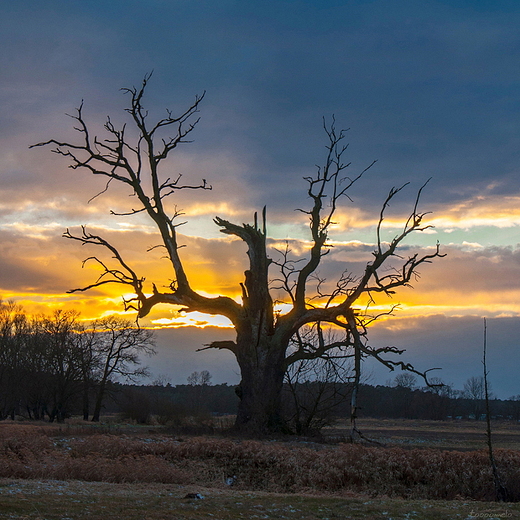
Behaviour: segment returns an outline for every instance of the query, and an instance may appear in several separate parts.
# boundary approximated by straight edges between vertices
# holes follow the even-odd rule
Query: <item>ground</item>
[[[450,485],[455,485],[465,478],[472,484],[486,472],[484,452],[470,451],[485,447],[484,424],[472,422],[381,421],[369,419],[359,422],[363,433],[388,447],[363,448],[345,444],[323,444],[310,439],[287,439],[263,442],[220,438],[193,438],[165,432],[159,428],[108,424],[94,425],[76,421],[63,425],[0,422],[0,519],[64,520],[69,519],[179,520],[294,519],[302,520],[375,519],[423,519],[520,518],[520,503],[498,503],[455,495],[449,500],[420,498],[421,494],[432,492],[432,483],[421,486],[421,478],[429,477],[422,461],[432,459],[432,467],[440,464],[442,472],[456,471]],[[496,447],[516,458],[520,450],[520,428],[519,424],[503,423],[495,426]],[[351,475],[333,470],[349,464],[361,464],[368,460]],[[346,430],[336,428],[325,431],[330,441],[342,437]],[[369,486],[365,488],[353,478],[364,471]],[[227,484],[226,477],[231,470],[238,472],[237,483]],[[460,467],[469,461],[482,467],[467,466],[467,476]],[[518,460],[508,459],[513,472],[518,466]],[[406,497],[408,487],[417,489]],[[276,491],[287,487],[287,492]]]
[[[8,480],[0,480],[0,519],[64,520],[69,519],[102,520],[113,519],[136,520],[196,520],[281,519],[294,520],[400,519],[437,520],[484,518],[491,519],[520,518],[520,506],[516,504],[502,504],[459,500],[455,501],[433,500],[408,500],[357,496],[341,498],[322,495],[301,495],[223,490],[189,486],[176,486],[161,484],[118,484],[91,482],[35,480]],[[198,499],[184,498],[189,493],[199,494],[204,498]]]
[[[453,420],[447,421],[435,421],[400,419],[375,419],[367,418],[358,420],[359,428],[366,437],[377,441],[388,446],[415,447],[427,447],[437,449],[456,450],[465,451],[482,449],[486,442],[486,421]],[[493,422],[492,431],[492,437],[495,448],[500,448],[520,450],[520,423],[509,421]],[[333,438],[346,434],[348,423],[340,424],[334,427],[325,429],[323,433]]]

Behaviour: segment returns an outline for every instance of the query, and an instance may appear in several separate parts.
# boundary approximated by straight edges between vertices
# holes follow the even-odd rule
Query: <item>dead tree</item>
[[[499,474],[493,448],[491,422],[490,405],[487,364],[486,358],[487,352],[487,323],[484,317],[483,357],[483,382],[485,398],[486,418],[486,437],[488,448],[488,454],[493,476],[496,500],[501,502],[508,501],[508,490],[502,483]]]
[[[145,290],[145,280],[119,252],[113,244],[83,227],[81,235],[66,231],[64,236],[83,245],[97,247],[111,254],[111,261],[93,255],[85,261],[97,263],[103,272],[93,284],[70,291],[83,291],[106,284],[120,284],[131,289],[136,296],[125,302],[126,309],[136,308],[139,317],[145,317],[156,304],[170,304],[185,312],[199,312],[228,317],[236,331],[235,341],[213,342],[207,348],[228,349],[236,356],[241,372],[241,382],[238,389],[240,400],[236,423],[236,429],[258,433],[282,429],[280,414],[280,398],[284,375],[288,365],[296,361],[321,354],[335,345],[320,345],[317,349],[305,347],[287,354],[289,341],[303,325],[321,322],[345,329],[346,341],[354,341],[361,354],[373,356],[390,368],[397,366],[413,368],[401,362],[388,361],[381,356],[398,349],[369,349],[360,338],[365,332],[365,316],[354,307],[361,297],[381,293],[389,295],[412,282],[418,267],[440,256],[438,244],[430,254],[401,258],[397,253],[398,247],[411,233],[429,228],[423,222],[425,214],[418,211],[419,192],[412,210],[400,233],[389,242],[383,241],[381,230],[387,208],[404,186],[392,189],[383,204],[379,217],[375,249],[362,274],[357,276],[344,272],[328,295],[322,292],[323,283],[318,283],[317,292],[313,289],[318,266],[329,251],[329,231],[340,203],[368,168],[352,178],[342,174],[348,165],[343,163],[345,133],[336,130],[334,122],[325,127],[328,139],[326,161],[315,175],[305,178],[311,208],[302,211],[309,217],[311,246],[308,257],[298,262],[291,259],[289,252],[278,264],[282,273],[279,278],[291,308],[284,314],[275,311],[268,271],[273,261],[267,254],[265,207],[260,221],[255,213],[254,223],[238,225],[216,216],[215,222],[223,233],[241,238],[248,247],[249,266],[241,283],[242,299],[241,304],[228,296],[208,297],[195,291],[190,283],[181,258],[178,229],[180,213],[176,206],[166,207],[170,198],[186,190],[208,190],[212,187],[204,180],[198,184],[184,184],[181,176],[164,178],[161,173],[161,165],[179,145],[185,143],[198,122],[196,117],[203,96],[197,97],[192,105],[177,117],[169,110],[163,119],[151,124],[142,99],[150,76],[146,76],[140,88],[123,89],[131,98],[128,112],[139,134],[134,142],[127,135],[125,126],[117,128],[109,118],[104,125],[108,138],[100,139],[91,133],[83,115],[83,104],[73,116],[81,139],[79,144],[52,139],[33,146],[54,146],[53,151],[69,160],[71,169],[82,169],[107,180],[106,189],[119,182],[130,188],[138,204],[122,215],[146,213],[155,224],[171,264],[173,281],[162,291],[159,283],[151,283]]]
[[[115,316],[111,316],[93,322],[92,329],[95,336],[94,349],[99,366],[99,375],[97,383],[96,396],[92,422],[99,422],[104,399],[106,394],[108,384],[115,376],[131,382],[134,382],[140,378],[149,375],[147,367],[139,367],[141,362],[139,358],[140,354],[151,356],[155,354],[153,332],[149,330],[132,326],[131,322]]]

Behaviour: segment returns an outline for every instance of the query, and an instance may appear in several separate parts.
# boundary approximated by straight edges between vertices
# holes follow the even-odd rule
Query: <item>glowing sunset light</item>
[[[214,327],[221,328],[227,328],[232,329],[233,327],[231,322],[227,319],[225,317],[219,316],[208,315],[196,312],[185,314],[169,318],[166,317],[150,320],[150,323],[157,328],[174,328],[190,326],[198,328]]]
[[[203,215],[208,216],[220,215],[231,216],[240,216],[241,218],[245,218],[249,217],[247,210],[243,208],[239,208],[227,202],[221,201],[223,202],[217,202],[197,203],[187,206],[183,209],[183,213],[189,218]]]

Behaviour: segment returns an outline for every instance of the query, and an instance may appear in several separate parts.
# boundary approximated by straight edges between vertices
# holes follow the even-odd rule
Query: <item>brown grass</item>
[[[430,448],[463,451],[473,451],[483,448],[486,444],[486,425],[485,421],[466,420],[462,421],[434,421],[403,419],[381,419],[363,418],[358,421],[358,426],[365,436],[388,446]],[[499,448],[520,450],[520,424],[509,421],[494,421],[492,426],[494,447]],[[344,436],[349,430],[349,423],[345,421],[323,431],[325,436],[338,437]]]
[[[150,434],[146,436],[101,434],[64,436],[58,428],[6,423],[0,425],[0,478],[74,480],[117,483],[155,483],[201,486],[227,490],[226,477],[235,477],[233,490],[285,493],[324,493],[341,497],[354,493],[373,496],[400,497],[411,499],[452,499],[493,500],[493,481],[485,450],[468,452],[374,447],[345,444],[334,446],[303,445],[299,443],[267,442],[200,437],[178,440],[162,435]],[[520,452],[512,450],[497,450],[496,457],[502,478],[515,500],[520,500]]]

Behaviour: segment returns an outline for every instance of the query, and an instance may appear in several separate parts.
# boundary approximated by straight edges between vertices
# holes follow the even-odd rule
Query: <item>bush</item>
[[[18,426],[12,429],[0,427],[0,478],[70,479],[113,482],[154,482],[178,484],[193,484],[210,487],[225,487],[226,478],[233,477],[234,486],[239,489],[275,492],[308,492],[344,495],[352,492],[373,495],[419,499],[455,499],[494,500],[494,487],[487,451],[460,452],[425,449],[411,449],[370,447],[348,444],[314,448],[291,443],[249,441],[200,437],[182,441],[166,436],[139,438],[103,434],[77,437],[49,437],[36,428]],[[520,500],[520,452],[498,449],[495,455],[502,481],[515,501]]]

